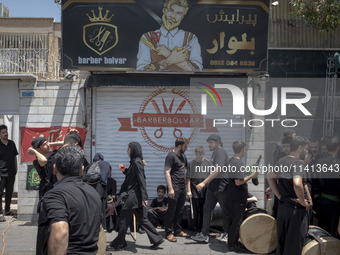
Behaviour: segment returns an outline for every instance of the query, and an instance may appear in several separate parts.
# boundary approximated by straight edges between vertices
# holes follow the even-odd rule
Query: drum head
[[[250,251],[254,253],[263,254],[271,253],[276,247],[277,243],[277,237],[276,220],[271,216],[267,214],[262,213],[258,213],[251,216],[245,219],[241,225],[240,230],[240,237],[241,241],[246,248]]]
[[[330,237],[322,237],[320,238],[323,242],[325,246],[325,254],[330,255],[338,255],[340,252],[340,240],[336,238],[332,237],[328,236]],[[305,245],[302,251],[301,255],[319,255],[321,254],[319,244],[316,240],[313,240]]]

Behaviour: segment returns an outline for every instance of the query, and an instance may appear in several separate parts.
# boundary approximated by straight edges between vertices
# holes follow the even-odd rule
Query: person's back
[[[40,209],[38,231],[45,234],[43,240],[37,240],[37,254],[46,254],[50,253],[57,254],[96,254],[99,235],[100,226],[102,218],[101,201],[97,192],[94,192],[93,188],[83,181],[81,175],[84,154],[77,146],[67,146],[60,149],[56,155],[54,167],[54,173],[56,174],[58,181],[53,188],[46,193],[41,200]],[[68,238],[63,237],[68,236]]]
[[[92,187],[82,181],[81,176],[71,176],[63,179],[56,183],[54,188],[45,194],[42,200],[42,206],[46,214],[46,218],[48,222],[52,223],[56,220],[66,220],[69,224],[69,238],[68,253],[73,254],[96,254],[98,237],[99,233],[99,228],[102,216],[100,199],[98,194],[94,192]],[[50,214],[49,210],[53,206],[59,209]],[[54,217],[58,214],[58,218]]]

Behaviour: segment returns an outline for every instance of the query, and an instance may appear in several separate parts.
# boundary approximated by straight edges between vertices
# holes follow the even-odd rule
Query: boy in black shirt
[[[307,186],[303,179],[304,173],[304,165],[302,160],[304,160],[308,152],[308,142],[304,137],[296,136],[290,141],[290,154],[280,159],[275,166],[275,172],[273,171],[268,173],[267,178],[269,184],[276,197],[279,199],[279,204],[277,222],[277,228],[278,242],[276,252],[276,254],[290,255],[293,254],[301,254],[301,253],[308,230],[308,217],[307,210],[311,209],[311,201],[306,200],[306,194],[308,190]]]
[[[188,187],[188,191],[192,193],[192,201],[191,199],[193,210],[193,217],[192,230],[196,232],[200,232],[203,224],[203,209],[205,201],[206,187],[201,190],[197,190],[196,186],[203,181],[208,177],[210,173],[207,169],[207,167],[212,165],[211,161],[203,158],[205,153],[204,152],[204,146],[197,146],[195,149],[195,159],[190,162],[189,167],[187,173],[187,179],[189,179],[187,189]]]
[[[164,197],[166,192],[166,187],[163,185],[159,185],[157,188],[157,193],[158,197],[154,199],[153,200],[149,208],[148,213],[148,217],[151,223],[156,227],[163,227],[164,225],[164,218],[166,211],[168,207],[168,202],[166,197]]]
[[[226,198],[226,194],[229,182],[227,174],[222,171],[217,170],[223,168],[228,160],[227,154],[223,148],[223,144],[220,136],[216,134],[213,134],[208,137],[207,141],[209,145],[209,149],[213,152],[211,158],[212,165],[216,168],[211,171],[208,177],[196,186],[197,190],[199,191],[206,187],[207,187],[205,202],[203,210],[203,221],[202,228],[201,232],[196,234],[197,235],[191,238],[196,241],[201,243],[205,243],[209,242],[209,233],[211,217],[213,211],[218,201],[222,209],[223,221],[223,226],[224,232],[221,239],[223,241],[227,241],[227,234],[228,230],[227,221],[228,214],[226,206],[227,203]]]
[[[239,230],[242,223],[244,213],[246,208],[248,195],[248,187],[247,182],[258,175],[258,171],[255,171],[248,176],[246,175],[245,171],[245,167],[241,159],[245,156],[246,150],[244,141],[233,141],[232,147],[234,152],[234,156],[229,160],[228,164],[230,169],[229,176],[230,177],[229,186],[227,192],[227,206],[228,214],[228,228],[229,232],[228,237],[228,245],[230,251],[242,252],[246,251],[244,247],[238,242],[239,236]]]

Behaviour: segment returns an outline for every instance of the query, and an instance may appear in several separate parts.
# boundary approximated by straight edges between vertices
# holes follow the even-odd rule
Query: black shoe
[[[239,243],[234,245],[229,245],[229,251],[232,251],[238,253],[247,253],[248,251],[244,246],[243,244]]]
[[[114,247],[109,244],[106,246],[106,251],[122,251],[122,248],[118,247]]]
[[[157,249],[161,243],[162,244],[164,241],[163,237],[161,240],[151,246],[150,245],[150,249]]]
[[[145,234],[145,231],[141,228],[139,228],[137,232],[140,234]]]

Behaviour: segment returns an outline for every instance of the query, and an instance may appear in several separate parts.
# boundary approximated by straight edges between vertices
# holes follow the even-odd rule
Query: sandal
[[[5,222],[6,220],[3,214],[1,214],[0,217],[0,222]]]
[[[170,234],[166,236],[166,239],[171,242],[177,242],[177,239],[174,235]]]
[[[174,235],[176,236],[185,237],[189,238],[190,236],[190,235],[182,231],[177,234]]]

